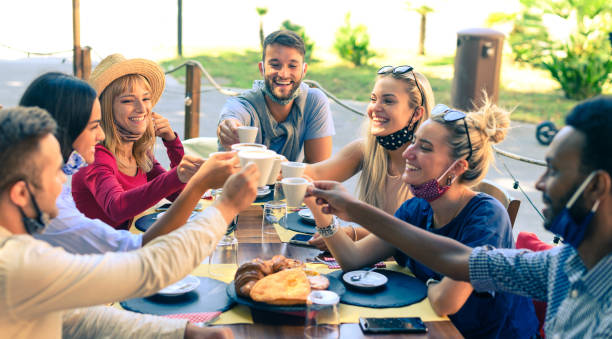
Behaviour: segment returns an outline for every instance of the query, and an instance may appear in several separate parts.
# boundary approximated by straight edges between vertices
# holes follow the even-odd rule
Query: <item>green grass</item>
[[[564,117],[577,101],[566,99],[556,83],[542,70],[521,68],[510,63],[503,63],[500,85],[499,105],[513,111],[511,119],[535,123],[550,119],[558,125],[562,125]],[[356,67],[342,62],[317,60],[309,64],[307,79],[316,81],[339,98],[368,102],[378,66],[373,65],[399,64],[383,59],[376,59],[368,66]],[[260,79],[257,64],[261,59],[260,51],[244,50],[246,51],[215,51],[189,58],[162,61],[163,68],[169,69],[189,59],[198,60],[222,87],[251,88],[253,79]],[[431,84],[437,102],[450,104],[454,56],[423,57],[419,56],[410,56],[410,63],[427,76]],[[172,75],[180,81],[184,81],[185,69],[183,68]],[[603,92],[612,93],[611,85]]]

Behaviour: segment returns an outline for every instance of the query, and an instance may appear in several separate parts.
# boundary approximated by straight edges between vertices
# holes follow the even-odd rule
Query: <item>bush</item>
[[[544,55],[546,55],[550,47],[550,40],[548,32],[542,23],[541,14],[537,13],[532,13],[527,10],[518,14],[515,20],[513,28],[508,37],[508,42],[512,49],[514,60],[520,63],[529,63],[535,65],[540,64]]]
[[[595,43],[590,43],[584,48],[573,38],[568,44],[564,45],[562,50],[552,55],[543,64],[553,77],[561,86],[567,98],[577,100],[582,100],[602,93],[602,89],[605,83],[610,80],[610,75],[612,72],[612,59],[609,57],[612,50],[609,43],[605,38]]]
[[[350,62],[357,66],[366,65],[371,58],[375,56],[375,53],[369,49],[370,38],[367,29],[364,25],[357,25],[356,27],[352,27],[350,21],[350,13],[347,13],[345,19],[345,25],[340,27],[336,33],[334,48],[342,59]]]
[[[304,58],[306,62],[310,62],[312,60],[312,55],[314,47],[314,41],[313,43],[307,35],[306,35],[304,27],[293,23],[289,20],[284,20],[281,25],[281,29],[284,29],[292,31],[296,33],[303,39],[305,47],[305,58]]]

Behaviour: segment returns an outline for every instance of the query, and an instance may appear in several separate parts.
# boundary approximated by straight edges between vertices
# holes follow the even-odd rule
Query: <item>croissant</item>
[[[269,260],[262,260],[257,258],[240,266],[236,272],[234,279],[236,293],[241,296],[250,298],[250,292],[255,283],[265,276],[287,269],[304,267],[304,265],[301,261],[287,258],[281,255],[277,255]]]

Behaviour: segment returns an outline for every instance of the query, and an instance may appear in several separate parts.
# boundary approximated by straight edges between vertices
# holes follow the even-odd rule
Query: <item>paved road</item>
[[[487,178],[505,187],[514,198],[521,200],[521,207],[514,228],[515,237],[520,231],[528,231],[536,233],[544,241],[552,241],[552,234],[543,229],[541,219],[522,194],[512,188],[514,182],[506,172],[503,164],[504,162],[519,181],[521,186],[538,208],[542,208],[541,195],[534,189],[534,184],[544,168],[497,156],[497,169],[491,168]],[[69,60],[64,63],[62,59],[52,58],[33,58],[13,61],[0,60],[0,103],[6,107],[15,106],[27,85],[37,76],[48,71],[72,72],[72,66]],[[543,159],[546,148],[538,144],[534,136],[535,126],[530,124],[513,123],[507,139],[498,146],[504,150],[537,159]],[[166,91],[154,110],[168,118],[174,129],[182,136],[184,129],[184,87],[171,77],[167,77]],[[200,136],[215,136],[216,122],[220,111],[227,97],[213,90],[208,83],[203,82],[200,119]],[[333,102],[332,108],[337,135],[334,138],[334,153],[355,138],[355,131],[359,130],[363,118],[342,108]],[[162,164],[167,166],[168,161],[159,142],[155,154]],[[352,107],[365,112],[366,103],[361,102],[345,101]],[[351,190],[356,187],[356,178],[354,177],[346,183]]]

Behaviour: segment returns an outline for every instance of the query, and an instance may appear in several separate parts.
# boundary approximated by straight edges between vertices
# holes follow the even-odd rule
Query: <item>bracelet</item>
[[[431,278],[430,278],[426,281],[425,285],[426,283],[426,287],[427,287],[431,286],[429,285],[433,283],[438,283],[441,281]]]
[[[336,217],[337,216],[332,216],[332,220],[329,226],[318,228],[318,233],[324,238],[328,238],[332,236],[338,231],[338,226],[337,228],[338,223]]]

